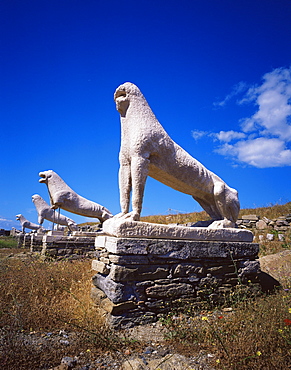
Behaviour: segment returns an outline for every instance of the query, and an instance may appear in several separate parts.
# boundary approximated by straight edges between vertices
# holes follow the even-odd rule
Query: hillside
[[[209,217],[205,211],[197,212],[183,214],[156,215],[150,216],[146,216],[141,218],[142,221],[157,223],[162,223],[166,224],[173,223],[179,223],[183,224],[189,222],[195,222],[209,219]],[[281,205],[276,204],[267,206],[266,207],[252,208],[241,209],[239,215],[240,219],[243,215],[254,214],[261,218],[266,217],[270,219],[274,219],[280,216],[285,215],[291,213],[291,202]]]

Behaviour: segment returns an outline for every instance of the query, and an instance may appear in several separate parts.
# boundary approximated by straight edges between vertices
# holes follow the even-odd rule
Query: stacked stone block
[[[17,247],[20,248],[30,248],[31,244],[31,233],[27,233],[25,234],[21,233],[16,236],[17,240]]]
[[[24,244],[24,238],[25,234],[19,233],[20,234],[16,235],[17,243],[17,247],[20,248],[24,247],[23,242]]]
[[[90,237],[88,236],[79,236],[71,235],[73,236],[53,235],[44,235],[43,240],[43,244],[41,254],[49,257],[56,258],[62,258],[77,259],[83,257],[89,257],[93,258],[95,255],[95,235]]]
[[[237,220],[236,224],[237,224],[239,228],[245,228],[261,230],[269,229],[270,230],[275,230],[279,232],[285,232],[291,229],[291,214],[285,215],[272,220],[265,217],[260,218],[259,216],[252,214],[248,215],[245,215],[241,217],[243,218]]]
[[[127,327],[155,321],[162,315],[166,313],[177,304],[190,304],[198,305],[207,300],[217,301],[239,283],[252,281],[256,281],[259,269],[258,256],[259,249],[258,244],[245,242],[216,242],[158,239],[118,238],[109,236],[97,236],[96,241],[96,247],[99,258],[92,261],[92,268],[97,272],[93,278],[92,300],[108,313],[109,324],[114,327]]]
[[[30,251],[33,252],[41,252],[43,247],[43,240],[44,234],[39,235],[37,234],[31,234],[30,241],[31,241],[30,246]]]

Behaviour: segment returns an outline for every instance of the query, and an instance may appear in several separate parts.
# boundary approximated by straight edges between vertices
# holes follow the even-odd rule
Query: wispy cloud
[[[208,136],[210,133],[206,131],[194,130],[191,133],[193,138],[196,140],[198,140],[202,138],[204,136]]]
[[[233,87],[232,91],[222,100],[217,102],[215,102],[212,104],[216,107],[222,107],[226,105],[226,103],[236,96],[247,90],[248,88],[247,84],[245,82],[241,81]]]
[[[0,222],[10,222],[13,220],[10,220],[0,217]]]
[[[246,134],[242,132],[238,132],[232,130],[228,131],[220,131],[219,133],[215,133],[211,135],[219,140],[219,141],[227,143],[237,139],[241,139],[246,137]]]
[[[15,220],[11,220],[4,217],[0,216],[0,230],[1,228],[6,229],[11,229],[13,227],[17,227],[19,226],[19,222]]]
[[[260,129],[263,136],[271,135],[276,136],[283,140],[290,141],[291,139],[291,127],[290,123],[291,111],[291,106],[290,102],[291,96],[291,67],[288,69],[279,68],[263,76],[264,81],[261,86],[253,87],[249,89],[245,98],[240,102],[254,102],[258,108],[257,112],[252,116],[243,120],[242,123],[242,128],[244,132],[250,132]]]
[[[260,168],[290,166],[291,164],[291,152],[290,148],[291,140],[291,67],[289,68],[278,68],[264,75],[261,84],[250,87],[238,104],[252,103],[256,107],[256,111],[252,116],[244,118],[240,122],[240,131],[221,131],[218,133],[206,133],[221,144],[215,151],[221,155],[231,157],[234,161]],[[239,94],[239,88],[237,87],[219,104],[215,104],[222,106],[235,95]],[[240,93],[245,85],[244,82],[241,88]]]

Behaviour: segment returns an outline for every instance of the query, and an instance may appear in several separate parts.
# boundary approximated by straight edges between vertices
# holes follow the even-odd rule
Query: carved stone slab
[[[132,221],[124,219],[113,218],[105,221],[103,224],[103,232],[106,234],[117,237],[144,238],[160,239],[187,240],[214,241],[253,242],[253,235],[252,231],[233,228],[214,229],[210,228],[200,227],[171,226],[171,225],[158,224],[136,221]]]
[[[201,258],[230,258],[230,254],[234,258],[242,258],[257,255],[259,249],[259,245],[255,243],[243,242],[204,241],[184,240],[146,239],[124,238],[119,238],[107,236],[98,236],[95,240],[95,248],[105,248],[109,252],[121,258],[117,263],[126,262],[127,260],[126,256],[129,256],[128,261],[139,256],[155,256],[155,258],[159,258],[159,263],[163,260],[169,262],[172,260],[183,260]],[[151,263],[150,257],[146,262],[144,258],[140,263]]]

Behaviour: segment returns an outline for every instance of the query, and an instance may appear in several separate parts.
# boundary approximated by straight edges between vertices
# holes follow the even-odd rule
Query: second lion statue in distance
[[[121,120],[121,145],[119,157],[120,162],[119,181],[121,212],[114,218],[123,218],[135,221],[140,220],[145,185],[147,176],[151,177],[180,192],[191,195],[211,217],[213,221],[209,227],[216,228],[235,227],[240,208],[237,191],[229,186],[221,179],[188,153],[171,139],[155,116],[142,93],[136,85],[126,82],[118,87],[115,92],[114,98]],[[132,192],[132,211],[129,212],[131,190]]]
[[[87,217],[98,218],[101,223],[113,216],[109,210],[103,206],[97,203],[87,199],[81,196],[68,186],[64,181],[57,173],[52,170],[47,170],[39,173],[40,178],[39,181],[41,183],[45,183],[47,186],[50,198],[51,208],[53,209],[62,208],[62,209],[72,213]]]

